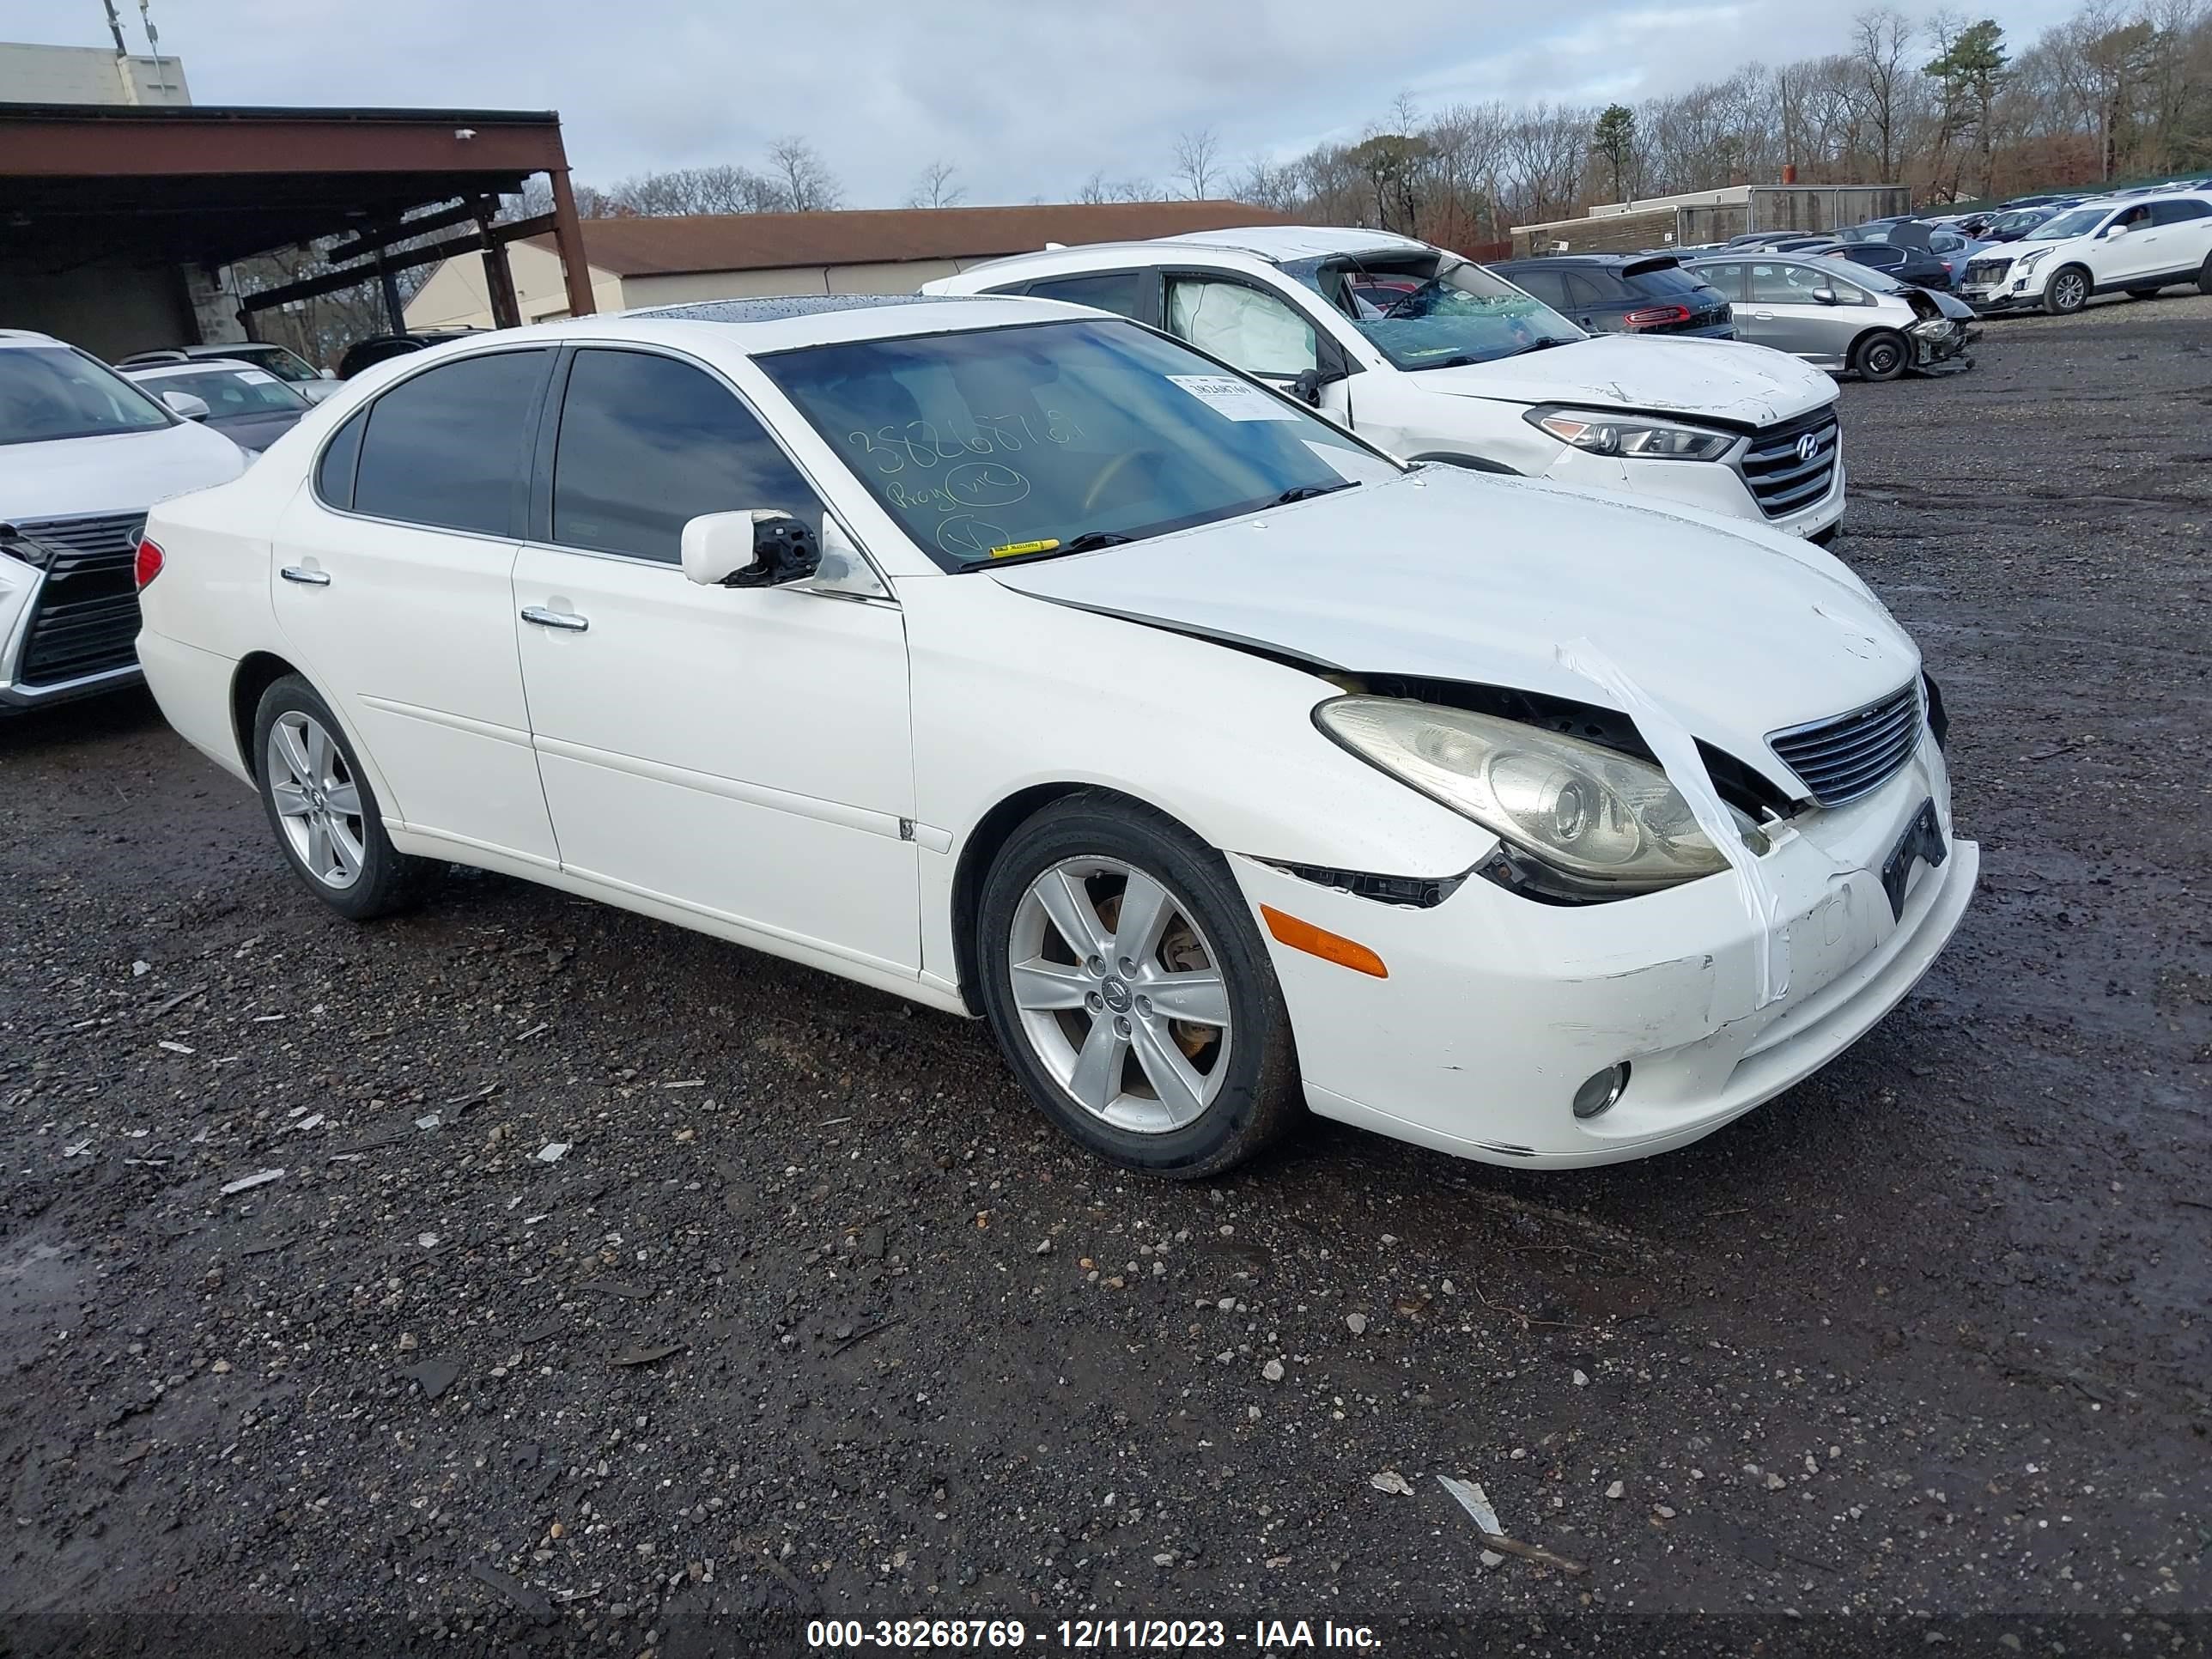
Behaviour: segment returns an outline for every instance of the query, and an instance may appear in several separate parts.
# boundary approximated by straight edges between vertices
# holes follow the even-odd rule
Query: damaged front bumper
[[[1914,348],[1914,368],[1923,372],[1956,364],[1962,367],[1967,349],[1981,337],[1983,330],[1956,319],[1937,319],[1917,324],[1909,331]]]
[[[1255,859],[1230,860],[1249,902],[1272,905],[1367,945],[1382,958],[1389,977],[1371,978],[1277,945],[1270,948],[1294,1028],[1308,1101],[1314,1111],[1462,1157],[1527,1167],[1565,1167],[1633,1159],[1690,1144],[1801,1081],[1861,1036],[1919,981],[1955,929],[1976,884],[1978,848],[1953,838],[1947,774],[1937,743],[1924,732],[1917,755],[1877,792],[1839,809],[1808,811],[1774,830],[1772,849],[1758,865],[1775,917],[1769,951],[1788,967],[1775,999],[1759,1007],[1759,938],[1737,885],[1720,876],[1635,899],[1575,908],[1540,904],[1474,878],[1430,908],[1388,904],[1317,884]],[[1910,860],[1894,918],[1883,870],[1931,801],[1947,853],[1940,866]],[[1625,1061],[1630,1076],[1618,1102],[1596,1117],[1577,1119],[1571,1103],[1585,1081]]]

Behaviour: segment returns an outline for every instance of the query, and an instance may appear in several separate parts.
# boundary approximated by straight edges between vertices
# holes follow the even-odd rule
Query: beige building
[[[1157,238],[1208,229],[1285,222],[1282,216],[1231,200],[590,219],[580,227],[594,300],[602,313],[713,299],[799,295],[912,293],[924,283],[989,258],[1064,245]],[[410,328],[491,327],[493,318],[483,261],[466,256],[443,262],[405,308]],[[509,262],[522,320],[533,323],[568,316],[559,263],[548,241],[522,241],[509,248]]]

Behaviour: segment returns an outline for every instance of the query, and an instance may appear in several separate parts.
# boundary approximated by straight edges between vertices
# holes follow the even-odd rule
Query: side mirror
[[[1322,388],[1332,382],[1346,378],[1342,370],[1334,371],[1321,368],[1311,368],[1300,372],[1291,382],[1286,389],[1294,396],[1309,405],[1317,409],[1321,407]]]
[[[1832,306],[1839,303],[1839,297],[1833,288],[1823,286],[1811,291],[1811,297],[1815,302],[1824,305]]]
[[[814,533],[798,520],[781,511],[765,509],[701,515],[686,523],[681,534],[681,559],[686,579],[697,585],[756,587],[781,585],[812,576],[821,562],[821,552]]]
[[[333,369],[325,365],[318,371],[320,378],[328,380],[335,380],[337,376]]]
[[[211,412],[210,405],[203,399],[194,394],[175,391],[161,392],[161,401],[173,413],[188,421],[201,422],[209,418]]]

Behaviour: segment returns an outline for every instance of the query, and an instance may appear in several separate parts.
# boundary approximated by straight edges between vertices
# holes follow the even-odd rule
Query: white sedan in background
[[[1231,1166],[1312,1110],[1468,1157],[1538,1167],[1605,1162],[1683,1146],[1790,1086],[1867,1030],[1932,963],[1973,890],[1977,849],[1953,836],[1939,705],[1911,640],[1833,558],[1790,537],[1528,482],[1396,463],[1274,392],[1138,325],[1045,301],[734,301],[504,331],[422,353],[330,401],[243,480],[161,507],[141,555],[146,675],[175,727],[262,795],[278,846],[311,891],[355,919],[401,908],[450,862],[495,869],[699,929],[991,1024],[1043,1111],[1096,1151],[1127,1166],[1188,1177]]]

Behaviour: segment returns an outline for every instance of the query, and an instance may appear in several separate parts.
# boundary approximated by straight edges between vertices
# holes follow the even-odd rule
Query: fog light
[[[1572,1102],[1573,1115],[1579,1120],[1588,1120],[1601,1115],[1615,1103],[1623,1094],[1630,1075],[1630,1065],[1626,1062],[1621,1062],[1593,1074],[1577,1091]]]

